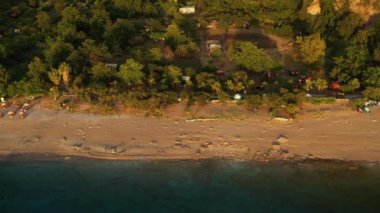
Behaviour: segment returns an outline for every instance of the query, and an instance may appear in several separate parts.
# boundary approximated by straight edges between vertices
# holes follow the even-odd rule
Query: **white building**
[[[187,6],[179,8],[179,13],[182,14],[186,15],[190,14],[194,14],[195,12],[195,6]]]

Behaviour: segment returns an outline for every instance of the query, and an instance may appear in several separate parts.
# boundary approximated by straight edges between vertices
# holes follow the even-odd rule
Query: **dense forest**
[[[1,0],[0,5],[0,96],[10,97],[19,96],[51,96],[55,99],[62,95],[75,95],[80,100],[113,108],[117,104],[146,109],[159,108],[183,100],[190,105],[194,103],[206,103],[212,99],[227,100],[240,93],[249,108],[259,108],[263,103],[274,113],[279,113],[284,105],[289,114],[293,114],[309,92],[332,95],[328,89],[332,82],[339,85],[339,91],[348,94],[361,94],[368,98],[380,99],[380,18],[375,15],[366,19],[343,4],[339,10],[333,0],[321,0],[319,14],[308,14],[308,6],[314,1],[310,0],[155,0]],[[266,52],[257,42],[235,40],[232,45],[209,49],[207,60],[202,60],[204,41],[203,34],[212,24],[227,34],[233,28],[243,31],[258,27],[266,32],[292,41],[294,59],[302,68],[285,72],[281,63]],[[181,13],[179,8],[192,8],[196,8],[194,14]],[[235,64],[235,69],[224,69],[224,61]]]

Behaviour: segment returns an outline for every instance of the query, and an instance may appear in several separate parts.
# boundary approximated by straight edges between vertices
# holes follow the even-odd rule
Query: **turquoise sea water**
[[[235,162],[219,160],[195,161],[99,161],[78,159],[69,161],[21,162],[0,162],[0,212],[139,212],[380,212],[380,170],[377,166],[363,167],[353,169],[346,165],[334,163],[270,164],[263,164],[251,162]]]

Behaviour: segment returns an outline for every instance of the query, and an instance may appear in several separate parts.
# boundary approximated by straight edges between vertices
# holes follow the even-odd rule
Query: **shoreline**
[[[76,112],[70,113],[64,111],[48,110],[38,105],[32,109],[27,118],[23,120],[16,118],[0,118],[0,161],[22,155],[57,155],[61,158],[84,158],[108,160],[183,160],[228,159],[244,161],[270,162],[274,161],[331,160],[335,161],[380,163],[380,144],[378,140],[380,125],[380,108],[374,108],[374,114],[362,114],[346,109],[328,111],[324,109],[314,113],[305,113],[295,120],[284,122],[275,120],[263,115],[252,116],[245,119],[204,119],[188,121],[189,117],[178,115],[166,118],[147,118],[140,115],[122,114],[108,116]]]
[[[197,159],[183,158],[128,158],[123,159],[119,158],[101,157],[97,156],[63,155],[51,153],[23,153],[25,154],[7,155],[0,155],[0,164],[15,163],[56,163],[54,162],[63,163],[72,163],[95,162],[110,162],[127,163],[131,162],[138,163],[154,162],[158,163],[163,162],[190,162],[199,163],[212,161],[223,162],[250,163],[248,164],[275,166],[317,166],[318,168],[331,167],[349,170],[378,169],[380,169],[380,162],[354,161],[331,159],[308,158],[276,159],[270,160],[248,159],[222,158],[201,158]]]

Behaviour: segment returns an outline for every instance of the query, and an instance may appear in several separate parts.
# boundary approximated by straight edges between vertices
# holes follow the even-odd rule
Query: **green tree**
[[[358,79],[354,78],[355,79],[350,80],[347,85],[351,92],[353,92],[358,89],[359,89],[361,85],[360,86],[360,81]]]
[[[216,76],[213,74],[205,72],[201,72],[196,75],[196,79],[197,87],[202,90],[210,92],[213,91],[215,91],[215,89],[219,89],[218,85],[220,85],[220,83],[216,80]]]
[[[6,70],[0,63],[0,95],[3,96],[5,95],[7,86],[8,84],[8,75]]]
[[[369,88],[365,88],[367,89],[363,91],[363,93],[364,97],[373,99],[378,100],[380,100],[380,88],[368,87]]]
[[[44,49],[44,53],[45,59],[47,63],[50,67],[57,67],[62,61],[66,61],[66,60],[70,54],[74,49],[73,45],[64,41],[60,38],[59,37],[56,41],[49,39],[46,42],[46,46]]]
[[[175,48],[179,45],[184,44],[190,41],[190,40],[184,33],[176,24],[171,24],[173,25],[169,25],[166,30],[166,33],[164,34],[165,42],[173,48]]]
[[[110,59],[111,58],[111,54],[109,52],[107,47],[103,44],[96,44],[95,40],[87,39],[81,44],[81,48],[80,46],[79,49],[80,55],[81,53],[85,59],[86,57],[86,62],[92,65],[96,64],[100,62],[104,62]]]
[[[360,76],[365,68],[367,61],[369,56],[367,47],[363,46],[350,46],[345,49],[345,54],[341,56],[333,58],[334,63],[334,67],[329,76],[342,82],[347,82],[352,79]]]
[[[250,81],[248,80],[248,76],[246,72],[242,71],[237,71],[239,72],[234,72],[226,82],[226,86],[228,89],[229,90],[233,92],[241,92],[247,89],[248,86],[249,88]]]
[[[4,45],[0,44],[0,59],[5,58],[7,55],[6,47]]]
[[[193,42],[189,42],[185,44],[178,45],[175,51],[175,54],[180,57],[185,58],[189,57],[193,57],[197,54],[198,54],[200,50],[197,44]]]
[[[92,67],[90,71],[93,79],[97,82],[107,83],[108,82],[115,76],[115,72],[112,69],[112,68],[101,62],[100,62],[92,66]]]
[[[305,90],[308,91],[312,90],[314,88],[314,84],[312,80],[307,79],[305,84],[304,87]]]
[[[134,24],[130,20],[124,19],[118,18],[115,23],[109,26],[107,26],[105,34],[105,39],[107,44],[110,49],[115,48],[117,47],[121,49],[127,49],[129,40],[136,34],[136,30]]]
[[[318,79],[313,82],[314,86],[318,91],[322,91],[328,88],[328,82],[324,79]]]
[[[157,62],[161,61],[163,56],[161,48],[151,48],[149,51],[150,55],[149,53],[150,59],[151,61],[155,61]]]
[[[337,26],[336,29],[340,37],[347,39],[351,37],[359,27],[363,25],[365,23],[361,18],[359,14],[353,13],[349,13],[348,15],[341,20],[337,22]]]
[[[369,86],[380,87],[380,67],[369,67],[363,74],[364,78],[364,82]]]
[[[164,80],[170,82],[171,86],[172,84],[173,86],[178,84],[181,83],[182,72],[181,68],[176,66],[171,65],[166,67],[163,77],[164,77]]]
[[[251,42],[237,42],[233,47],[229,49],[229,59],[242,66],[248,70],[258,72],[262,72],[271,69],[279,67],[279,64],[275,61],[269,56],[261,49]]]
[[[324,40],[321,38],[320,34],[311,34],[313,35],[302,37],[298,36],[296,39],[297,49],[298,49],[298,53],[303,62],[307,63],[308,64],[312,64],[320,61],[325,55],[326,48],[326,44]]]
[[[52,21],[50,16],[47,12],[41,11],[39,11],[36,16],[36,20],[38,28],[40,28],[43,32],[47,32],[51,27]]]
[[[59,69],[52,69],[48,74],[48,76],[50,80],[53,84],[55,86],[59,86],[62,80],[62,74]]]
[[[43,62],[39,57],[34,57],[32,61],[28,65],[28,76],[32,78],[40,79],[42,80],[46,78],[47,72],[47,68],[45,64]]]
[[[143,84],[143,80],[145,76],[143,72],[144,65],[141,64],[133,59],[127,59],[125,63],[121,65],[118,74],[117,74],[124,84],[128,86],[129,87],[134,86],[138,86]]]

